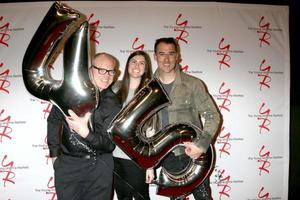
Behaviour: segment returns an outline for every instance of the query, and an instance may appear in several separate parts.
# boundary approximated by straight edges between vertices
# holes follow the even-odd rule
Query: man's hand
[[[146,173],[145,182],[149,184],[152,183],[153,179],[154,181],[154,169],[150,168],[146,170]]]
[[[204,151],[200,148],[196,146],[193,142],[185,142],[183,143],[185,147],[185,152],[190,158],[194,160],[198,158],[202,155]]]
[[[66,117],[66,120],[71,130],[72,130],[77,133],[84,138],[86,138],[89,133],[88,124],[89,118],[90,120],[91,113],[89,112],[87,113],[82,117],[77,116],[76,113],[71,110],[68,110],[69,116]]]

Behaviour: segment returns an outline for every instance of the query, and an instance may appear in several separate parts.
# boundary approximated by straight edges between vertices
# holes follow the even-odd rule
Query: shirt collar
[[[174,84],[176,85],[180,85],[182,83],[182,79],[181,74],[182,73],[180,69],[180,65],[176,65],[175,70],[176,75],[175,76]],[[158,68],[157,68],[154,74],[154,77],[159,79],[159,72]]]

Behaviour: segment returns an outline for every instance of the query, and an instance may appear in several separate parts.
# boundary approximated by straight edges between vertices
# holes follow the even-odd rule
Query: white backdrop
[[[95,42],[96,52],[105,51],[114,54],[120,61],[122,70],[130,52],[137,49],[142,49],[148,52],[153,59],[153,47],[155,39],[167,36],[176,37],[181,45],[183,70],[205,81],[223,116],[223,126],[215,144],[217,155],[216,165],[211,177],[212,194],[215,199],[225,200],[284,199],[288,199],[289,139],[289,104],[290,82],[289,30],[288,23],[289,10],[287,6],[280,6],[198,2],[66,2],[69,6],[87,15],[91,24],[98,28],[91,33],[91,41]],[[0,170],[0,200],[19,200],[23,199],[38,200],[56,200],[53,177],[53,171],[46,141],[46,121],[51,105],[30,95],[25,88],[22,79],[22,60],[27,47],[34,33],[53,2],[36,2],[32,3],[0,3]],[[58,80],[60,77],[61,55],[54,65]],[[166,199],[155,194],[156,187],[151,185],[151,199]]]

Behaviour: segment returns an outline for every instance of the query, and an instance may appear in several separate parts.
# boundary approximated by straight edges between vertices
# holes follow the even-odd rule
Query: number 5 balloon
[[[55,2],[49,10],[34,35],[24,55],[22,67],[24,84],[29,92],[34,96],[41,99],[49,101],[58,106],[62,112],[67,115],[67,109],[72,109],[77,115],[81,116],[96,106],[97,102],[96,90],[89,78],[88,67],[90,65],[89,56],[89,26],[84,15],[61,3]],[[58,56],[63,48],[63,63],[64,71],[62,80],[55,80],[51,77],[50,68]]]
[[[109,131],[112,135],[113,141],[134,161],[140,166],[144,168],[148,168],[156,166],[165,156],[177,146],[186,141],[191,141],[197,137],[201,137],[202,131],[197,127],[192,124],[186,123],[182,123],[172,124],[157,132],[150,138],[145,138],[142,133],[142,128],[146,120],[153,114],[163,107],[169,104],[170,100],[164,91],[160,83],[157,79],[152,79],[145,87],[141,89],[127,105],[123,108],[110,125]],[[170,173],[162,167],[158,181],[157,179],[154,183],[158,185],[157,194],[165,196],[180,196],[188,194],[196,187],[203,182],[210,172],[211,172],[214,160],[214,150],[211,145],[207,152],[197,159],[189,164],[184,171],[174,174]]]

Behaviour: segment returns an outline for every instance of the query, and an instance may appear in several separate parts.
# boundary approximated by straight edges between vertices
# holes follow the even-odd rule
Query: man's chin
[[[102,84],[102,85],[98,87],[100,91],[101,91],[108,88],[109,86],[109,84]]]

